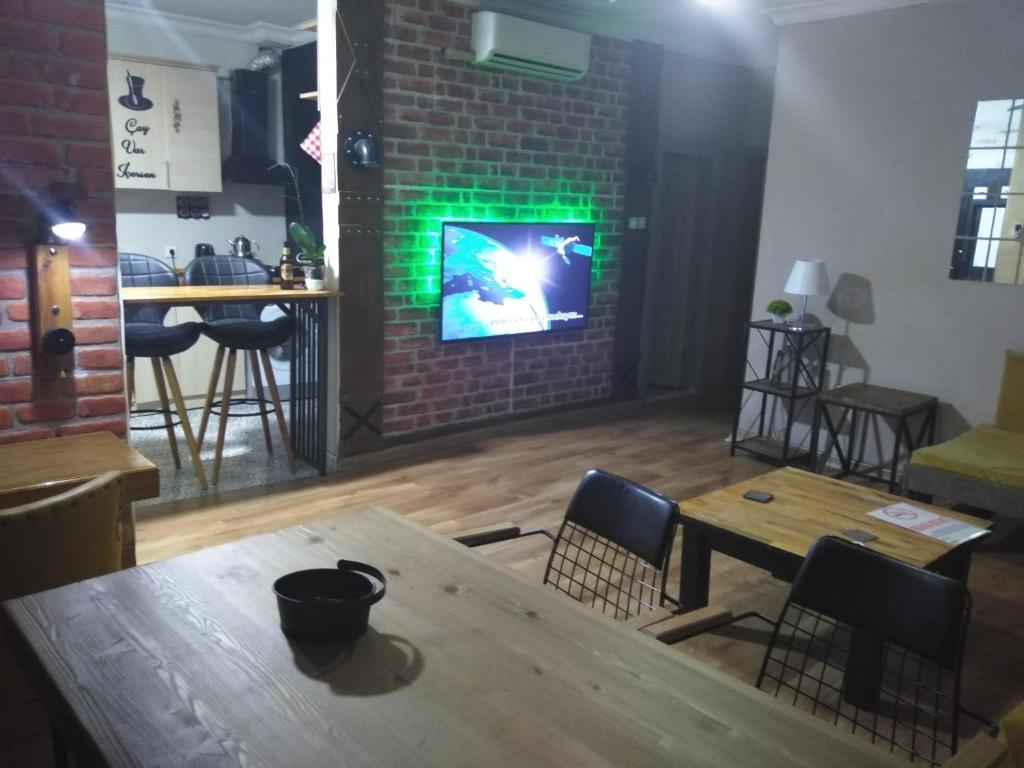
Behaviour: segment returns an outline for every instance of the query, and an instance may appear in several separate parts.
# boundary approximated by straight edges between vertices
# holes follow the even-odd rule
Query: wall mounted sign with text
[[[216,89],[216,72],[209,69],[156,63],[151,61],[112,57],[108,61],[108,85],[110,100],[114,179],[116,188],[174,190],[198,192],[221,192],[219,124]]]

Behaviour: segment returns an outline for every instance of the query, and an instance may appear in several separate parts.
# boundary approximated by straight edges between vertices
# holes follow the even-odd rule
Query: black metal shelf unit
[[[830,328],[817,326],[801,327],[766,320],[747,323],[745,368],[752,375],[742,386],[733,426],[730,454],[735,455],[737,448],[780,465],[786,465],[796,460],[810,458],[810,450],[796,450],[790,445],[792,428],[798,404],[809,398],[813,398],[822,390],[830,340]],[[748,391],[760,396],[760,410],[756,417],[757,433],[738,440],[742,410]],[[776,402],[785,409],[785,423],[782,440],[773,439],[766,427],[769,411]],[[759,337],[767,350],[764,371],[757,371],[750,358],[751,340]]]

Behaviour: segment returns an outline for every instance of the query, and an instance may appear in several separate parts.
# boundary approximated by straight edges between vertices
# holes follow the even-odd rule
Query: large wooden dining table
[[[23,664],[42,693],[57,731],[82,765],[326,767],[479,766],[902,766],[884,749],[849,735],[578,603],[384,509],[363,509],[11,601],[0,612]],[[350,646],[289,642],[280,631],[272,584],[279,575],[308,567],[331,567],[340,557],[368,562],[387,574],[387,596],[372,608],[368,633]]]

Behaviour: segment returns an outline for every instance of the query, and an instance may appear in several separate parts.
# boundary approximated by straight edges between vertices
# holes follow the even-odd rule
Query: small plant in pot
[[[793,307],[789,302],[783,299],[774,299],[767,305],[766,310],[772,317],[774,323],[784,323],[787,316],[793,312]]]
[[[289,226],[289,234],[297,249],[296,261],[303,266],[306,288],[313,290],[324,290],[324,261],[325,245],[319,244],[310,228],[304,224],[297,222],[292,222]]]

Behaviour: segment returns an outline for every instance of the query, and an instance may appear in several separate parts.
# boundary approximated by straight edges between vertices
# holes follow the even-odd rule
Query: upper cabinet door
[[[116,188],[154,189],[196,192],[221,192],[219,128],[215,72],[208,69],[169,65],[122,58],[109,58],[108,77],[112,131],[114,177]]]
[[[165,105],[163,94],[163,66],[116,59],[109,59],[108,64],[108,89],[110,100],[112,146],[115,186],[119,188],[152,189],[168,189],[167,148]]]
[[[169,107],[167,137],[170,190],[208,192],[222,192],[222,183],[216,77],[214,71],[164,67],[164,94]]]

